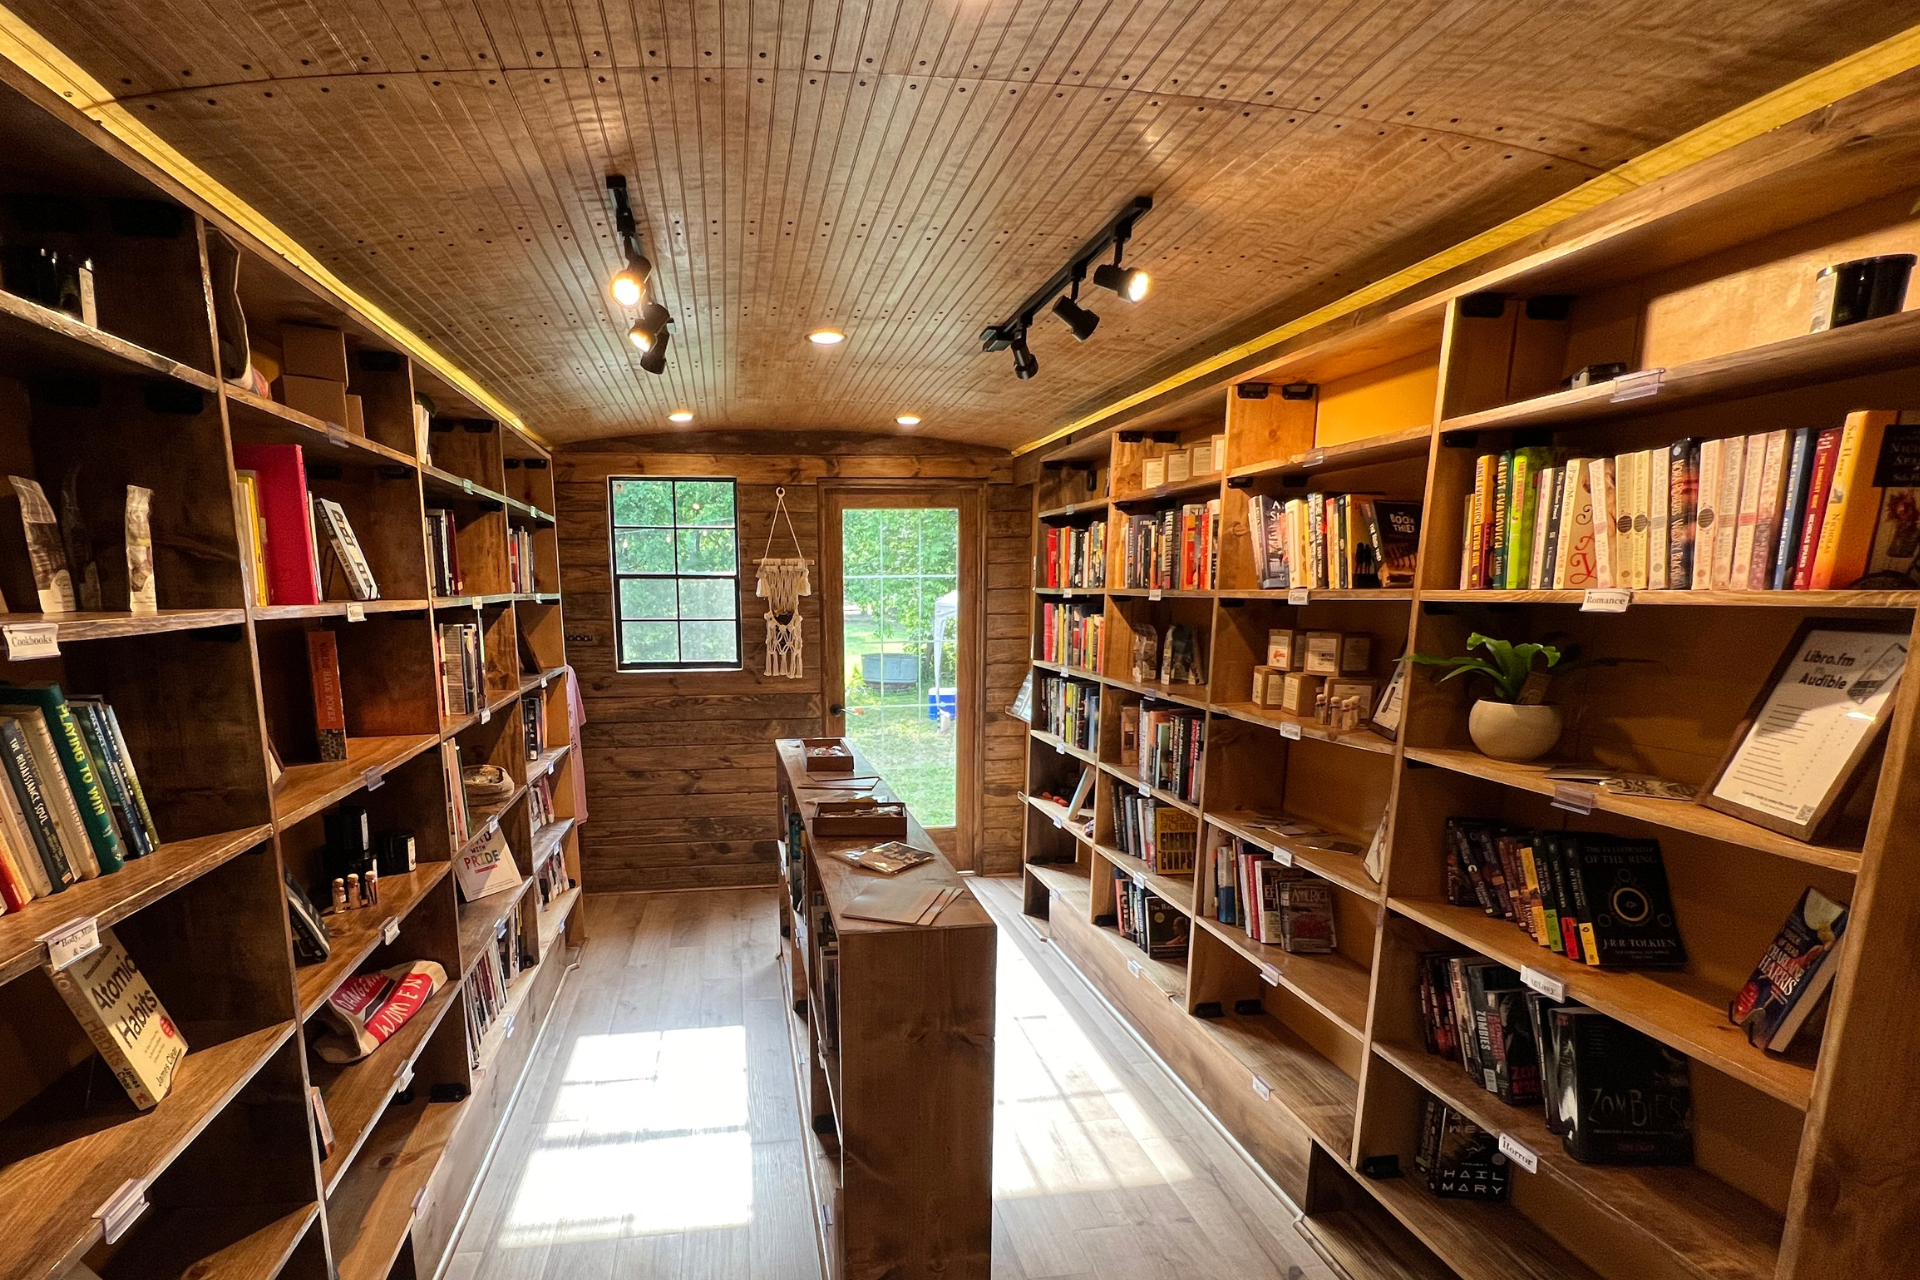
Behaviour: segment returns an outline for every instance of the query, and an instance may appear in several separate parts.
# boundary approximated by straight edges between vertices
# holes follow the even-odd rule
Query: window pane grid
[[[731,479],[616,477],[609,480],[611,553],[618,632],[619,670],[738,667],[741,662],[739,603],[740,577],[736,482]]]

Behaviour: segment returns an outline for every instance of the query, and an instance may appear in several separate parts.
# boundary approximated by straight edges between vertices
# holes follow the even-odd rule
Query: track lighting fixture
[[[671,337],[671,331],[663,327],[659,332],[657,339],[652,346],[645,350],[638,362],[639,366],[643,371],[656,375],[664,374],[666,353]]]
[[[611,294],[618,305],[631,308],[640,304],[651,270],[651,262],[642,254],[629,254],[626,265],[612,277]]]
[[[1151,196],[1137,196],[1077,251],[1068,264],[1025,300],[1018,309],[1001,322],[987,326],[979,337],[984,352],[1014,349],[1016,377],[1026,381],[1038,373],[1039,363],[1027,345],[1034,318],[1042,307],[1048,307],[1081,342],[1089,339],[1100,323],[1100,316],[1079,302],[1080,285],[1091,276],[1093,283],[1132,303],[1143,300],[1151,288],[1147,273],[1123,266],[1122,256],[1135,222],[1153,208]],[[1095,267],[1093,263],[1111,247],[1114,260]]]
[[[626,179],[621,175],[608,175],[605,180],[614,208],[616,228],[625,254],[625,263],[610,280],[610,293],[617,305],[628,308],[640,307],[640,315],[628,331],[629,340],[642,355],[639,364],[643,370],[656,375],[663,373],[665,352],[670,336],[671,313],[649,294],[654,285],[652,265],[641,249],[638,230],[628,197]]]
[[[644,353],[652,351],[656,344],[662,344],[668,332],[667,326],[671,323],[671,314],[658,303],[648,302],[642,310],[639,318],[629,330],[629,338],[637,349]]]

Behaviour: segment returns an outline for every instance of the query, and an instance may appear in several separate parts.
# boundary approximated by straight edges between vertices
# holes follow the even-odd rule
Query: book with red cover
[[[336,639],[331,631],[315,630],[306,634],[316,727],[321,760],[326,761],[344,761],[348,758],[346,726]]]
[[[1791,581],[1793,589],[1806,590],[1811,588],[1813,570],[1843,429],[1834,427],[1821,430],[1817,439],[1812,472],[1808,486],[1807,508],[1802,524],[1800,541]]]
[[[300,445],[234,445],[235,468],[257,473],[261,512],[266,525],[266,567],[270,602],[274,605],[316,604],[321,601],[303,451]]]

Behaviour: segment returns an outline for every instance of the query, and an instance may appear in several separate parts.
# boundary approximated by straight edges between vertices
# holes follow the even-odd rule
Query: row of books
[[[1893,411],[1855,411],[1838,427],[1785,429],[1719,439],[1681,438],[1664,447],[1599,458],[1569,457],[1543,446],[1480,457],[1467,507],[1460,585],[1465,588],[1733,590],[1920,589],[1920,417]]]
[[[441,675],[442,710],[451,718],[479,713],[486,705],[486,658],[484,634],[478,622],[441,623],[435,628],[436,662]]]
[[[478,1070],[482,1065],[481,1050],[487,1036],[506,1011],[509,998],[509,984],[534,961],[525,947],[519,923],[519,914],[515,910],[502,921],[490,947],[486,949],[472,971],[464,989],[467,1041],[470,1067]]]
[[[1088,670],[1100,671],[1103,648],[1104,605],[1072,602],[1045,602],[1042,606],[1040,636],[1042,661]]]
[[[1120,933],[1152,958],[1184,961],[1188,952],[1191,925],[1187,916],[1143,886],[1135,883],[1125,870],[1116,865],[1114,869],[1115,925]]]
[[[34,899],[57,895],[73,885],[120,871],[127,860],[151,854],[162,843],[114,709],[99,697],[66,697],[57,683],[0,686],[0,908],[0,913],[23,910]]]
[[[567,870],[563,842],[555,842],[550,850],[533,869],[536,884],[535,889],[540,906],[545,907],[573,887],[573,882]]]
[[[1198,803],[1205,724],[1205,715],[1197,711],[1143,705],[1139,710],[1138,735],[1138,776],[1146,784],[1171,794],[1188,803]]]
[[[1038,715],[1037,724],[1045,731],[1075,747],[1089,751],[1096,750],[1101,693],[1101,686],[1041,672],[1035,688]]]
[[[424,528],[429,550],[430,585],[436,598],[465,594],[464,581],[461,570],[458,541],[458,531],[455,513],[448,509],[429,508],[425,511]]]
[[[1048,588],[1070,588],[1103,589],[1106,584],[1106,551],[1107,521],[1096,520],[1083,527],[1048,525],[1040,570],[1041,586]]]
[[[1600,1164],[1687,1164],[1693,1159],[1690,1061],[1687,1056],[1578,1002],[1554,999],[1525,987],[1515,969],[1471,954],[1424,952],[1417,957],[1420,1001],[1428,1053],[1456,1060],[1478,1085],[1513,1107],[1543,1105],[1547,1126],[1576,1160]]]
[[[529,783],[527,790],[530,828],[536,833],[557,819],[552,788],[552,774],[547,773]]]
[[[1215,914],[1222,924],[1239,925],[1254,942],[1279,946],[1291,953],[1328,953],[1338,946],[1332,885],[1300,868],[1284,866],[1265,849],[1220,832],[1220,842],[1214,850],[1212,864]]]
[[[536,584],[536,564],[532,529],[517,527],[510,529],[507,541],[509,591],[516,593],[532,594],[539,590]]]
[[[543,697],[538,691],[523,695],[519,703],[526,760],[531,761],[536,760],[548,749]]]
[[[1122,586],[1132,589],[1163,590],[1209,590],[1217,586],[1221,503],[1217,498],[1204,503],[1189,504],[1159,512],[1130,516],[1123,530]]]
[[[1198,839],[1198,819],[1191,813],[1130,789],[1116,788],[1112,838],[1120,851],[1145,863],[1148,870],[1161,874],[1191,874],[1195,867]]]
[[[1487,820],[1449,818],[1445,825],[1446,890],[1450,903],[1478,907],[1523,929],[1537,944],[1569,959],[1594,966],[1674,967],[1686,961],[1658,841],[1593,832],[1530,830]]]
[[[245,527],[240,532],[244,577],[255,605],[312,605],[329,598],[328,584],[336,572],[347,598],[362,602],[380,598],[379,587],[343,507],[338,502],[310,494],[302,445],[235,445],[233,451]],[[324,571],[320,549],[326,550]]]
[[[449,824],[453,834],[453,845],[456,850],[463,848],[469,843],[474,832],[471,808],[468,803],[457,742],[448,741],[440,744],[444,791],[447,801]]]
[[[1255,494],[1249,501],[1248,525],[1254,568],[1262,589],[1319,588],[1330,589],[1408,588],[1414,581],[1423,505],[1418,501],[1389,500],[1377,496],[1315,493],[1289,500]]]
[[[1182,683],[1202,685],[1206,682],[1204,655],[1206,646],[1204,634],[1194,627],[1184,624],[1171,624],[1161,633],[1150,625],[1144,625],[1133,632],[1132,677],[1137,682]]]

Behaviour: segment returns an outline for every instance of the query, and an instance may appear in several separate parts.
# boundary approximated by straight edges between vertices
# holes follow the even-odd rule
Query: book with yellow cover
[[[1866,573],[1880,506],[1880,494],[1873,477],[1887,428],[1898,419],[1896,410],[1862,410],[1849,413],[1842,433],[1809,587],[1815,590],[1848,588]]]

